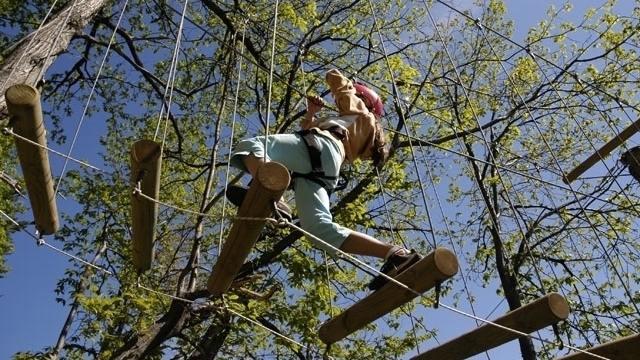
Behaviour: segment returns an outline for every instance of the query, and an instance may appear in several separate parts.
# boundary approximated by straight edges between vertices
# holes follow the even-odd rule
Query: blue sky
[[[33,238],[22,232],[13,237],[15,252],[8,257],[8,264],[12,269],[0,283],[0,308],[2,312],[2,319],[0,323],[0,359],[7,359],[17,351],[32,350],[36,351],[48,346],[55,345],[62,325],[68,313],[68,309],[55,302],[55,286],[57,281],[64,276],[64,270],[72,259],[45,246],[38,246]],[[546,9],[551,3],[560,8],[565,1],[543,0],[532,1],[520,0],[505,0],[508,10],[507,18],[514,19],[517,31],[511,40],[521,43],[528,29],[546,17]],[[440,329],[439,340],[446,341],[472,329],[476,325],[471,321],[451,316],[445,309],[433,310],[434,322],[443,321],[441,325],[435,325]],[[516,343],[511,343],[489,353],[494,359],[521,359]],[[579,19],[587,8],[601,6],[604,0],[575,0],[572,14],[576,18],[568,17],[564,20]],[[66,206],[74,206],[71,199],[59,199],[58,207],[62,209]],[[470,1],[455,0],[452,3],[459,8]],[[493,309],[481,309],[480,314],[488,314]],[[625,6],[632,7],[634,2],[628,1]],[[476,358],[487,358],[483,354]],[[422,351],[426,350],[427,346],[422,346]],[[61,244],[52,244],[58,248]],[[450,315],[444,317],[443,312]]]

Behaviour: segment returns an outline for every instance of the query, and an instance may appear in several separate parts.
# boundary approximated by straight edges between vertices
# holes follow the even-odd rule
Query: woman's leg
[[[230,164],[235,167],[248,172],[253,176],[255,176],[259,167],[266,162],[271,161],[277,162],[281,164],[291,171],[301,173],[307,173],[311,171],[311,166],[309,162],[309,158],[305,143],[299,136],[292,134],[277,134],[266,137],[262,136],[243,140],[238,143],[233,152],[230,160]]]
[[[258,168],[266,162],[264,157],[258,157],[253,154],[254,153],[249,153],[251,154],[242,157],[242,160],[247,170],[251,175],[254,178],[257,174]]]
[[[383,242],[363,233],[352,231],[339,248],[342,251],[352,254],[377,257],[378,258],[385,259],[394,246]]]

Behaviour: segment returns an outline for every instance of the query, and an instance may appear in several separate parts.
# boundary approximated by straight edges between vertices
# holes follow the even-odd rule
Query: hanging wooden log
[[[266,218],[272,214],[272,203],[279,200],[290,183],[290,172],[281,164],[274,162],[267,162],[258,169],[256,178],[252,181],[245,198],[237,213],[237,218],[254,218],[250,220],[235,219],[227,240],[224,245],[209,277],[207,286],[210,293],[214,296],[220,296],[229,289],[240,268],[245,261],[267,222]]]
[[[326,344],[334,343],[411,300],[427,290],[432,288],[438,283],[448,279],[457,273],[459,265],[455,254],[446,248],[437,248],[437,249],[394,278],[414,291],[406,289],[393,282],[388,282],[382,287],[356,303],[342,313],[326,322],[319,328],[319,338]]]
[[[583,352],[577,352],[561,358],[557,360],[594,360],[598,358],[595,355],[609,359],[622,360],[637,360],[639,356],[638,353],[638,349],[640,349],[640,334],[635,334],[587,349]]]
[[[48,235],[56,232],[59,225],[53,178],[50,167],[46,139],[46,131],[44,127],[39,90],[27,84],[18,84],[10,87],[6,90],[5,97],[10,118],[10,126],[15,134],[40,145],[36,145],[18,137],[14,137],[18,155],[34,217],[36,230],[42,235]]]
[[[611,152],[634,134],[640,130],[640,118],[626,128],[619,134],[613,138],[567,174],[563,178],[564,183],[568,184],[575,180],[579,176],[591,167],[598,161],[608,156]]]
[[[558,322],[567,318],[569,314],[569,307],[565,299],[557,293],[551,293],[518,309],[510,312],[491,323],[487,323],[461,336],[418,355],[411,360],[442,359],[465,359],[521,337],[518,333],[508,330],[509,329],[528,334]],[[494,324],[502,326],[507,329],[496,326]]]
[[[132,191],[131,200],[132,234],[133,250],[132,255],[133,265],[140,273],[150,269],[154,258],[154,245],[156,232],[158,205],[157,201],[159,194],[159,180],[161,168],[161,146],[152,140],[139,140],[132,146],[130,154],[131,168],[131,183],[136,186],[136,191]],[[138,191],[146,196],[139,196]]]
[[[637,146],[630,149],[621,155],[620,162],[624,165],[628,167],[629,172],[635,180],[640,182],[640,147]]]

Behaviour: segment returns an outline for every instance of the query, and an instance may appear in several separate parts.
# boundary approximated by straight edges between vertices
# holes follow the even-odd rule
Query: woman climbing
[[[326,80],[338,109],[339,115],[315,119],[315,114],[323,108],[325,102],[318,96],[307,96],[308,106],[306,115],[301,124],[301,130],[295,134],[277,134],[246,139],[238,143],[231,156],[231,165],[248,172],[255,177],[259,167],[267,161],[276,161],[291,171],[298,216],[303,229],[331,246],[312,240],[318,246],[335,255],[335,248],[347,253],[380,258],[386,260],[380,271],[390,277],[394,277],[421,258],[415,251],[380,241],[366,234],[349,229],[334,222],[330,210],[329,196],[338,183],[341,165],[346,161],[352,162],[357,159],[370,160],[380,169],[389,156],[389,149],[382,126],[377,121],[383,110],[382,100],[375,92],[362,84],[354,83],[345,77],[337,70],[333,69],[326,74]],[[246,192],[246,188],[235,186],[227,189],[227,195],[233,203],[240,206]],[[369,290],[377,290],[388,280],[378,274],[369,285]],[[291,209],[281,200],[277,205],[278,212],[291,219]]]

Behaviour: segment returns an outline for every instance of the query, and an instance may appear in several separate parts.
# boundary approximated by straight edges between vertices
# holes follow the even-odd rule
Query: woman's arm
[[[304,118],[301,123],[301,129],[304,130],[314,127],[315,123],[314,117],[317,112],[321,110],[324,105],[324,102],[322,98],[316,95],[308,95],[307,98],[307,112]]]
[[[331,69],[326,74],[325,78],[332,94],[340,115],[346,115],[367,114],[370,112],[363,101],[358,97],[356,95],[356,91],[352,81],[347,78],[336,69]]]

